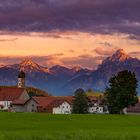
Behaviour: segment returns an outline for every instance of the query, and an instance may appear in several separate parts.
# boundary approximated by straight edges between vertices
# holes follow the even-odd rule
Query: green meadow
[[[2,113],[1,111],[0,116],[0,140],[55,140],[140,140],[140,116],[138,115],[54,115],[50,114],[30,113]]]

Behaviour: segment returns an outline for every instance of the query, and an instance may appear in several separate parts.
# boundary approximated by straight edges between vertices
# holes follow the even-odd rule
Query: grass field
[[[131,116],[125,115],[53,115],[49,114],[29,113],[2,113],[1,111],[0,116],[0,139],[5,140],[140,140],[140,116],[136,115],[129,115]]]

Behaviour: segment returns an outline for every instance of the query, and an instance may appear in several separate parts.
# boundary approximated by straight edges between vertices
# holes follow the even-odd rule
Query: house
[[[100,97],[94,96],[88,96],[89,104],[89,108],[88,109],[90,114],[104,114],[108,113],[108,111],[105,106],[104,106],[99,98]]]
[[[140,102],[138,102],[135,106],[131,106],[125,109],[125,114],[139,114],[140,112]]]
[[[1,87],[0,90],[0,109],[5,110],[9,109],[11,104],[12,104],[13,101],[18,100],[27,101],[29,98],[29,96],[26,90],[27,89],[15,87]]]
[[[72,112],[72,108],[71,103],[67,102],[69,101],[61,100],[58,100],[54,101],[52,105],[53,105],[53,114],[71,114]]]
[[[72,110],[72,102],[71,102],[72,100],[71,99],[73,98],[69,97],[70,98],[64,97],[55,97],[49,96],[51,97],[33,97],[34,100],[38,103],[37,108],[38,112],[45,112],[55,114],[70,114]]]
[[[27,100],[16,100],[12,102],[11,107],[11,112],[37,112],[37,102],[33,99],[31,98]]]
[[[104,114],[104,107],[103,106],[99,106],[96,104],[92,105],[94,106],[89,107],[89,113],[92,114]]]

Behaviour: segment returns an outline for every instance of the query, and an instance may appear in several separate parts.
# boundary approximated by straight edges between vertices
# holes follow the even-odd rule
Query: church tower
[[[23,71],[20,71],[19,75],[18,73],[18,88],[25,88],[25,73]]]

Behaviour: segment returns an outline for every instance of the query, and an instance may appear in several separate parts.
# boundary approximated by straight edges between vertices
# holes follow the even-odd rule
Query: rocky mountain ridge
[[[116,51],[113,55],[107,58],[98,66],[97,70],[93,71],[86,69],[80,68],[82,67],[77,66],[73,68],[68,68],[63,66],[57,65],[50,68],[45,67],[41,66],[30,59],[27,59],[23,61],[19,64],[10,65],[6,66],[1,66],[0,69],[0,85],[17,85],[17,76],[20,70],[21,70],[25,71],[26,75],[26,85],[36,87],[45,90],[49,93],[53,95],[72,95],[74,91],[78,88],[82,88],[86,90],[88,89],[92,89],[95,91],[104,91],[107,85],[108,85],[108,81],[111,76],[122,70],[126,70],[126,69],[136,73],[136,78],[137,76],[138,81],[140,81],[140,60],[136,58],[133,58],[126,54],[124,50],[121,49]],[[138,88],[138,92],[140,92],[140,85]]]

